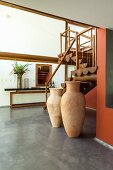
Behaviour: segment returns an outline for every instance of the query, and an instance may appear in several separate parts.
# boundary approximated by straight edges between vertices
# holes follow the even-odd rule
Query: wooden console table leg
[[[12,92],[10,92],[10,107],[12,110],[12,96],[13,98]]]

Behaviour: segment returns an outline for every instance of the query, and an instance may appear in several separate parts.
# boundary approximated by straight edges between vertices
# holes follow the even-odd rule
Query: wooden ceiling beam
[[[15,60],[19,61],[34,62],[38,62],[49,63],[53,63],[57,64],[58,62],[58,58],[54,57],[46,56],[35,55],[23,54],[14,53],[4,52],[0,52],[0,59],[3,60]]]
[[[58,58],[56,57],[44,56],[36,55],[22,54],[16,53],[4,52],[0,52],[0,60],[14,60],[19,61],[30,62],[34,62],[49,63],[58,64]],[[74,61],[73,63],[68,63],[69,66],[70,65],[75,65]],[[62,64],[65,64],[63,65],[67,64],[67,62],[63,61]]]

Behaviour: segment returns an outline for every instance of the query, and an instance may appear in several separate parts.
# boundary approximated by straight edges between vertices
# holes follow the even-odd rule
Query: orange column
[[[106,29],[97,29],[97,63],[98,67],[97,76],[97,107],[96,124],[96,137],[105,142],[111,145],[113,145],[113,109],[107,108],[106,107],[105,97],[106,85]]]

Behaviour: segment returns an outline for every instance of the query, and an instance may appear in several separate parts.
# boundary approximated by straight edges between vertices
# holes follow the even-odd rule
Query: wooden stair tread
[[[93,75],[86,75],[78,77],[76,76],[77,77],[73,77],[73,81],[96,81],[97,79],[97,75],[95,74],[91,74]]]
[[[69,63],[72,61],[72,62],[76,63],[76,51],[70,50],[67,54],[64,60],[64,62]],[[86,54],[84,51],[83,55],[81,51],[79,51],[78,54],[78,58],[81,59],[83,58],[83,63],[86,62],[87,62],[87,56],[88,58],[88,62],[89,64],[92,63],[92,56],[89,52],[88,55],[86,51]],[[61,54],[58,54],[58,60],[60,63],[60,60],[64,57],[62,56],[66,53],[64,51],[61,56]]]
[[[72,51],[70,50],[67,54],[67,55],[72,53],[74,57],[75,55],[76,57],[76,51]],[[65,51],[64,53],[63,51],[62,56],[60,55],[62,54],[58,54],[58,57],[61,57],[65,54]],[[78,54],[80,56],[82,56],[82,52],[79,51]],[[85,53],[84,51],[83,55],[86,57],[87,56],[87,52]],[[90,54],[89,52],[88,55]]]

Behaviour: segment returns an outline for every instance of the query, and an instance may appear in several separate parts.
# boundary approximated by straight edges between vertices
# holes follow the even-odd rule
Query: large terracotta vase
[[[60,127],[62,124],[61,109],[60,105],[61,101],[61,98],[63,89],[61,88],[50,88],[50,95],[47,101],[47,108],[49,115],[51,123],[53,127]]]
[[[64,127],[68,136],[71,137],[78,137],[80,134],[81,130],[83,126],[85,115],[85,99],[84,95],[80,92],[80,82],[78,81],[68,81],[70,82],[66,82],[66,91],[62,97],[61,104],[61,110],[62,116]]]

